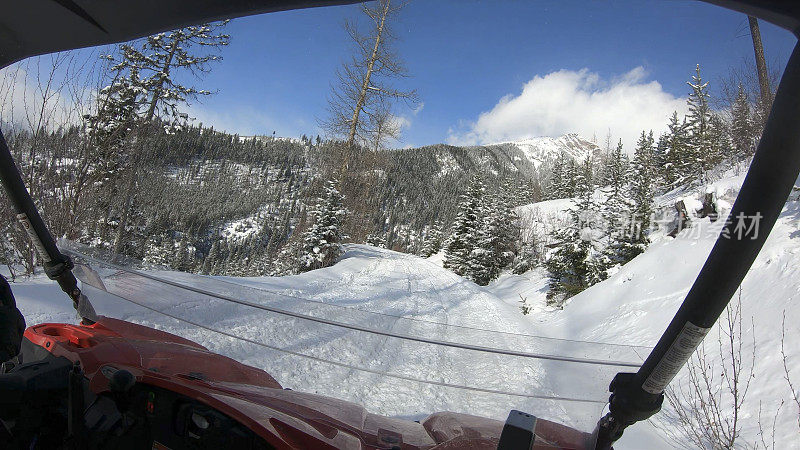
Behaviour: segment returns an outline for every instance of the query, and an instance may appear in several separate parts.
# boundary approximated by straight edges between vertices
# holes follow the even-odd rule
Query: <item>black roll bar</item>
[[[47,276],[58,283],[61,289],[72,299],[74,308],[78,311],[84,323],[91,324],[97,318],[87,298],[81,293],[76,279],[72,272],[73,264],[70,258],[60,252],[57,247],[55,241],[47,228],[25,186],[20,173],[15,164],[12,155],[0,129],[0,180],[16,212],[16,218],[28,236],[40,259]]]

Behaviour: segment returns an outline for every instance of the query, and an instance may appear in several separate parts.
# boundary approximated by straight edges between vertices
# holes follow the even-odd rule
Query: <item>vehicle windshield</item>
[[[636,372],[672,318],[726,223],[740,221],[736,234],[758,236],[758,218],[727,217],[753,157],[795,37],[766,22],[700,2],[417,1],[383,0],[362,4],[281,12],[187,27],[120,44],[29,58],[0,71],[0,123],[25,182],[62,251],[76,261],[76,274],[97,313],[168,331],[271,374],[283,387],[353,401],[372,413],[418,420],[440,410],[504,420],[513,408],[591,433],[608,401],[608,384],[617,372]],[[690,446],[733,447],[798,441],[800,356],[795,349],[800,311],[786,302],[800,291],[795,254],[800,251],[797,193],[793,193],[757,262],[721,320],[667,392],[663,413],[625,435],[618,448],[672,448],[676,440]],[[47,285],[37,256],[6,198],[0,198],[0,261],[28,323],[76,321],[56,287]]]

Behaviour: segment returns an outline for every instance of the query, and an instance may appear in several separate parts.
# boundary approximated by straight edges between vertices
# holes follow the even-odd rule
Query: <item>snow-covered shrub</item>
[[[316,208],[313,212],[315,219],[313,224],[305,234],[299,262],[299,270],[303,272],[330,266],[334,264],[342,253],[341,243],[346,237],[342,231],[342,222],[348,212],[343,205],[343,196],[336,187],[336,181],[329,181],[322,196],[318,198]]]

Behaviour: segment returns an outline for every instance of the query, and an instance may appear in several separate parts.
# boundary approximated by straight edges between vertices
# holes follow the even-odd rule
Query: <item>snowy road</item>
[[[605,384],[619,368],[487,353],[350,330],[275,313],[172,287],[134,274],[101,269],[106,290],[145,302],[149,308],[250,340],[243,341],[192,326],[122,300],[92,288],[87,288],[99,313],[163,329],[197,341],[211,349],[268,371],[286,387],[349,399],[381,414],[418,418],[439,410],[467,412],[503,419],[512,407],[588,429],[593,427],[605,400]],[[276,278],[212,278],[172,272],[153,272],[158,276],[273,308],[386,331],[392,334],[509,350],[602,359],[631,360],[628,348],[532,337],[532,327],[515,307],[502,302],[489,291],[448,272],[432,262],[417,257],[361,245],[352,245],[337,266],[296,276]],[[20,303],[30,321],[71,319],[56,289],[43,291],[44,286],[29,283],[19,289]],[[596,402],[581,402],[503,395],[448,387],[441,384],[463,386],[537,396],[579,398]],[[257,343],[347,365],[342,367],[269,349]],[[54,298],[52,302],[27,302],[30,293],[40,297],[46,292]],[[422,384],[407,378],[430,381]]]

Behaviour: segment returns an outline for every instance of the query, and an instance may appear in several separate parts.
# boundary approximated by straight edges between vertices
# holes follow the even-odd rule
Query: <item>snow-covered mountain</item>
[[[563,154],[571,157],[577,160],[581,160],[600,151],[600,148],[594,143],[574,133],[570,133],[556,138],[543,136],[526,139],[495,144],[496,145],[513,146],[519,149],[532,164],[537,168],[542,165],[545,161],[554,159]]]

